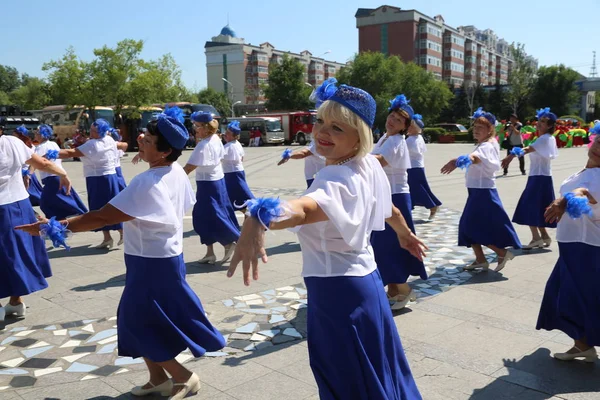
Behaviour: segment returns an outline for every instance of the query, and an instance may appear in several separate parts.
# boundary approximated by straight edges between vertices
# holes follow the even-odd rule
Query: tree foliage
[[[511,47],[513,62],[513,66],[511,72],[508,77],[508,82],[509,88],[506,93],[508,103],[511,105],[513,113],[518,114],[521,109],[528,101],[536,81],[536,72],[530,62],[528,62],[526,53],[523,44],[519,43]]]
[[[269,110],[287,110],[291,111],[308,109],[312,106],[309,100],[311,89],[305,82],[304,75],[306,71],[306,67],[300,63],[297,59],[284,55],[283,60],[281,64],[271,64],[269,72],[268,85],[264,86],[263,91],[267,99],[266,106]]]
[[[16,89],[21,85],[21,81],[18,72],[16,68],[10,66],[0,65],[0,92],[9,93]]]
[[[218,92],[211,88],[207,88],[200,91],[197,95],[197,99],[199,103],[213,105],[211,106],[215,107],[221,116],[226,117],[230,116],[231,112],[231,103],[227,95],[222,92]]]
[[[446,84],[438,80],[430,73],[413,63],[405,63],[395,56],[387,57],[381,53],[362,53],[357,55],[349,66],[342,69],[338,75],[339,82],[360,88],[370,93],[375,99],[377,103],[377,114],[375,126],[383,127],[388,113],[389,101],[399,94],[405,94],[407,98],[411,100],[410,104],[416,112],[423,115],[426,123],[436,122],[443,109],[447,107],[453,95]]]
[[[48,84],[40,78],[29,77],[23,82],[27,82],[10,93],[10,103],[20,106],[24,110],[29,110],[40,109],[49,103],[50,99],[49,88]],[[0,104],[7,104],[1,102],[0,100]]]
[[[561,64],[557,66],[544,66],[540,67],[537,74],[538,76],[531,98],[531,103],[538,108],[545,107],[550,107],[552,111],[557,115],[571,114],[573,111],[577,111],[578,100],[580,95],[574,83],[581,78],[576,71]]]

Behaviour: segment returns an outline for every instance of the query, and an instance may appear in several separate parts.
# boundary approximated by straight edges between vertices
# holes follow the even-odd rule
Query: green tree
[[[414,63],[404,63],[396,56],[387,57],[381,53],[362,53],[355,56],[349,66],[342,69],[338,75],[339,82],[360,88],[370,93],[377,102],[377,114],[375,126],[383,127],[388,113],[389,101],[399,94],[405,94],[407,98],[411,100],[411,105],[417,113],[422,114],[426,123],[431,123],[437,119],[441,113],[448,105],[453,96],[447,85]]]
[[[513,113],[518,114],[529,99],[535,83],[535,71],[532,65],[527,60],[523,44],[518,43],[515,47],[514,43],[511,49],[513,60],[513,66],[508,78],[508,89],[506,93],[506,101],[510,104]]]
[[[16,68],[10,66],[0,65],[0,91],[7,93],[9,93],[14,90],[18,88],[21,84],[20,77],[19,79],[19,74]]]
[[[284,55],[283,60],[281,64],[271,64],[269,72],[268,84],[263,87],[264,94],[267,99],[266,106],[269,110],[296,110],[307,109],[311,107],[309,99],[311,92],[310,87],[305,84],[304,74],[306,67],[300,63],[297,59]]]
[[[84,98],[84,93],[88,84],[88,78],[89,69],[87,64],[78,58],[73,47],[69,47],[61,59],[48,62],[43,64],[42,70],[49,73],[48,78],[50,85],[50,93],[53,104],[63,104],[71,106],[81,104],[86,105],[90,104]]]
[[[50,102],[50,89],[47,83],[42,80],[43,79],[32,77],[27,77],[24,85],[14,90],[10,94],[10,100],[11,104],[19,105],[22,109],[29,110],[39,109],[42,108]]]
[[[216,108],[219,113],[222,117],[229,117],[231,114],[231,103],[227,95],[222,92],[218,92],[211,88],[207,88],[200,91],[197,95],[197,100],[199,103],[211,105]]]
[[[6,105],[10,104],[10,100],[8,94],[2,91],[0,91],[0,105]]]
[[[557,66],[544,66],[540,67],[537,74],[538,76],[531,98],[531,104],[538,109],[542,107],[550,107],[552,111],[557,115],[562,115],[571,114],[578,110],[579,92],[574,83],[580,79],[580,75],[576,71],[561,64]]]

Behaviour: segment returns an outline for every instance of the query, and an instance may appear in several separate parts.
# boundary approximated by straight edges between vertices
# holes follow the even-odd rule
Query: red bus
[[[285,144],[289,145],[294,142],[298,143],[300,145],[304,145],[311,140],[313,127],[316,119],[316,112],[312,111],[300,111],[296,112],[283,112],[263,113],[254,116],[281,118],[282,126],[284,132]]]

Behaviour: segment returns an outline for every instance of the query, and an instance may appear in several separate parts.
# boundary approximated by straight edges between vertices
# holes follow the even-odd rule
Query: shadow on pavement
[[[61,258],[75,256],[89,256],[107,254],[113,251],[119,250],[116,247],[111,250],[105,249],[95,249],[93,246],[85,245],[83,246],[75,247],[71,247],[70,251],[63,249],[48,252],[48,258],[50,259]]]
[[[524,357],[520,361],[504,359],[505,375],[499,377],[484,388],[475,390],[470,397],[471,400],[483,400],[499,398],[524,398],[522,394],[516,392],[514,397],[506,397],[508,383],[529,389],[536,392],[525,398],[539,400],[548,399],[562,394],[589,393],[590,397],[584,398],[596,398],[591,394],[600,392],[600,379],[598,379],[598,369],[600,362],[588,363],[581,361],[566,362],[553,359],[548,348],[539,348],[533,353]],[[564,346],[566,351],[569,346]]]
[[[72,288],[72,290],[78,292],[95,291],[99,291],[104,290],[108,288],[115,287],[120,287],[125,285],[125,274],[123,274],[112,278],[102,283],[96,283]]]

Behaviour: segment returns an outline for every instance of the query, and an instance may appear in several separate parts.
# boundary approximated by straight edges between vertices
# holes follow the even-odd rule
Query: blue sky
[[[352,57],[358,51],[358,35],[354,15],[358,8],[375,8],[387,3],[368,0],[321,1],[315,0],[288,1],[278,0],[225,0],[210,2],[211,6],[206,6],[207,1],[108,0],[84,2],[71,0],[25,0],[21,1],[4,1],[1,10],[3,37],[0,64],[10,65],[33,76],[45,76],[40,66],[48,60],[60,58],[68,46],[74,46],[79,56],[87,60],[91,59],[93,49],[107,45],[112,46],[125,37],[145,40],[143,57],[151,59],[170,52],[182,70],[183,82],[192,89],[200,89],[206,86],[204,43],[219,33],[229,17],[230,25],[247,43],[258,44],[267,41],[279,49],[297,52],[307,49],[316,55],[332,50],[325,58],[342,62]],[[386,4],[406,9],[416,9],[430,16],[441,14],[449,26],[474,25],[481,29],[490,28],[509,42],[524,42],[528,52],[539,59],[541,65],[565,63],[587,76],[592,62],[592,50],[598,51],[600,68],[600,28],[596,22],[600,12],[600,0],[574,0],[569,2],[554,0],[500,0],[492,2],[457,0],[450,1],[416,0],[392,2]]]

